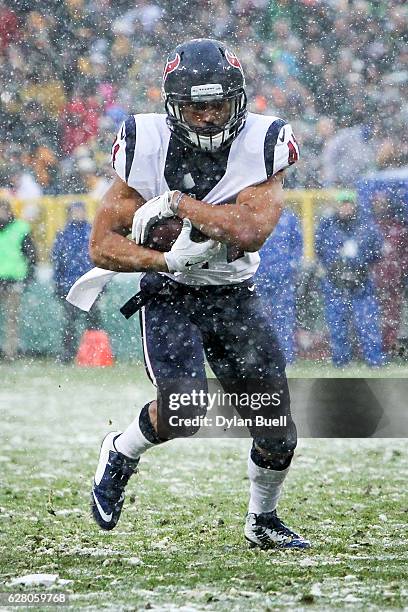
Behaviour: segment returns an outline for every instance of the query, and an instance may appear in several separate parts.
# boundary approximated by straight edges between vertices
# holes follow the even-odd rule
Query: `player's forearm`
[[[264,214],[255,210],[244,204],[233,204],[213,205],[197,200],[185,195],[179,204],[177,215],[182,218],[189,218],[193,224],[204,234],[220,242],[229,243],[239,246],[242,250],[250,252],[258,250],[272,231],[280,216],[280,209],[276,211],[276,219],[272,224],[270,218],[266,224]]]
[[[95,265],[101,268],[119,272],[144,272],[148,271],[167,272],[168,270],[163,253],[155,250],[142,247],[137,245],[132,241],[127,238],[113,232],[109,232],[101,242],[90,241],[90,255]]]

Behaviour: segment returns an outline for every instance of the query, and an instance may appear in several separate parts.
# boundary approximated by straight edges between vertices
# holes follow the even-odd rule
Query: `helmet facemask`
[[[245,91],[243,89],[228,96],[208,97],[201,97],[199,100],[194,98],[184,99],[171,94],[164,94],[165,100],[165,108],[168,116],[167,121],[169,127],[176,137],[189,146],[205,151],[212,152],[222,149],[230,145],[244,126],[247,110],[246,111],[247,101]],[[183,108],[186,104],[192,105],[196,104],[199,106],[206,104],[217,103],[223,103],[228,100],[229,108],[229,115],[226,121],[223,125],[212,124],[204,126],[195,126],[188,122],[184,115]]]

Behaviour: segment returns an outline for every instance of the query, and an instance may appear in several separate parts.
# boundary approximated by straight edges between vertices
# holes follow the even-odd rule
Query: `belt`
[[[131,318],[136,312],[154,298],[165,293],[170,287],[180,289],[193,293],[198,290],[208,289],[209,291],[222,288],[232,290],[240,289],[243,287],[248,287],[254,284],[253,278],[248,279],[239,283],[227,285],[218,285],[210,286],[204,285],[196,286],[182,285],[165,276],[155,274],[156,278],[151,287],[144,287],[137,293],[130,298],[120,309],[121,314],[127,319]]]
[[[158,278],[152,287],[144,287],[137,293],[130,298],[120,309],[121,314],[127,319],[131,317],[151,300],[155,297],[165,292],[165,291],[170,285],[174,285],[174,281],[165,276],[157,275]]]

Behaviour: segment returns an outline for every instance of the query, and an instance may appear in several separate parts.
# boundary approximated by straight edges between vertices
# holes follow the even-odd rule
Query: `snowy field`
[[[0,410],[2,441],[0,452],[1,475],[0,502],[0,591],[38,591],[70,593],[70,606],[62,609],[115,610],[201,610],[364,609],[377,610],[400,609],[408,606],[408,566],[407,543],[408,501],[406,493],[408,470],[406,440],[385,439],[359,440],[301,440],[280,507],[281,518],[313,541],[311,551],[249,551],[242,534],[247,499],[246,456],[249,440],[182,440],[154,450],[143,458],[140,474],[130,481],[124,514],[118,528],[109,534],[99,531],[90,518],[88,508],[90,486],[102,436],[106,431],[125,427],[136,408],[153,396],[142,367],[123,364],[104,370],[89,370],[43,362],[22,362],[14,366],[1,366]],[[70,582],[46,587],[12,586],[12,580],[33,573],[53,574]]]

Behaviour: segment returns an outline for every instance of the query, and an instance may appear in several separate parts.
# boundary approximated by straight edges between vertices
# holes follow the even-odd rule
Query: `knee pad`
[[[254,437],[251,452],[251,457],[255,464],[261,467],[269,469],[280,470],[286,469],[290,465],[297,443],[297,434],[295,424],[291,421],[286,430],[286,435],[283,437]]]
[[[199,431],[201,425],[200,420],[206,416],[207,410],[207,398],[206,393],[200,395],[201,387],[193,388],[182,385],[179,387],[172,387],[170,394],[166,388],[164,393],[160,390],[158,394],[158,430],[161,437],[164,435],[169,439],[181,437],[191,437]]]

